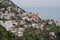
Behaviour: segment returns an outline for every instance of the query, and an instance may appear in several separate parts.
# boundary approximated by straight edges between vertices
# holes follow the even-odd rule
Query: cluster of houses
[[[8,20],[10,21],[4,21],[6,22],[0,21],[0,25],[4,26],[6,29],[6,30],[11,32],[18,36],[22,36],[25,28],[21,28],[23,27],[16,28],[16,27],[18,24],[18,22],[13,20]]]
[[[24,13],[21,13],[21,9],[17,7],[12,7],[12,6],[10,6],[5,8],[3,7],[3,8],[0,8],[1,11],[0,11],[0,25],[4,26],[6,28],[7,31],[10,31],[16,35],[18,36],[23,36],[24,30],[25,30],[25,28],[31,27],[32,26],[33,28],[40,28],[43,29],[43,25],[42,24],[41,25],[33,22],[32,24],[29,24],[26,22],[26,19],[27,21],[32,21],[32,20],[36,22],[38,22],[39,18],[37,13],[35,15],[34,13],[30,12],[29,13],[27,12],[26,13],[24,12]],[[3,2],[2,0],[0,1],[0,3],[4,4],[7,3],[7,0]],[[16,13],[11,10],[18,11]],[[24,27],[22,27],[17,25],[23,25]],[[11,2],[8,2],[9,4],[13,4]],[[6,2],[4,3],[4,2]],[[5,20],[5,19],[7,19]],[[14,19],[12,20],[12,19]],[[22,19],[20,20],[20,19]],[[18,18],[19,18],[19,19]],[[3,20],[4,20],[4,21]],[[18,26],[18,27],[17,26]]]
[[[1,20],[0,21],[0,25],[2,25],[8,30],[6,31],[11,31],[13,33],[18,36],[23,36],[23,35],[25,28],[30,28],[28,27],[36,28],[42,30],[44,30],[44,27],[45,23],[43,23],[45,22],[41,23],[38,21],[39,19],[38,15],[31,12],[30,13],[26,13],[18,14],[16,17],[15,13],[11,12],[10,13],[7,11],[4,12],[6,13],[0,12],[0,19],[4,19],[2,18],[6,19],[10,19],[4,22]],[[22,18],[22,20],[14,19],[16,20],[11,20],[11,17],[17,18],[17,16],[21,16],[18,18]],[[32,21],[32,20],[36,22],[37,23],[32,22],[32,24],[27,24],[26,19],[28,21]],[[25,27],[19,27],[17,28],[15,27],[19,25],[23,25]],[[58,22],[57,21],[56,26],[60,26],[60,23]],[[49,21],[48,24],[53,24],[53,21]]]
[[[15,17],[15,13],[11,12],[12,13],[8,13],[8,11],[5,11],[5,13],[0,12],[0,18],[3,19],[3,18],[6,19],[11,19],[11,17]]]
[[[0,20],[0,25],[4,26],[7,30],[7,31],[11,31],[13,33],[18,36],[22,36],[25,28],[31,27],[32,26],[34,28],[41,28],[43,31],[43,26],[45,25],[41,24],[42,25],[35,23],[29,24],[24,20],[31,21],[33,20],[37,22],[38,20],[38,15],[37,15],[33,13],[26,13],[18,14],[16,17],[15,13],[11,12],[10,13],[7,11],[3,12],[5,13],[1,12],[0,13],[0,19],[1,19],[3,20]],[[22,20],[14,19],[16,20],[11,20],[11,17],[18,18],[19,15],[19,18],[22,18]],[[23,25],[25,27],[21,28],[20,27],[18,28],[15,27],[19,25]],[[7,19],[4,23],[3,21],[5,19]],[[23,31],[22,32],[22,30],[23,30]],[[4,18],[4,19],[3,19],[3,18]]]
[[[23,35],[25,28],[16,28],[13,26],[12,26],[9,31],[13,33],[17,36],[19,37],[23,36]]]
[[[12,9],[15,10],[19,13],[11,12],[11,9],[12,7],[10,6],[6,8],[2,8],[0,10],[2,10],[2,11],[0,11],[0,19],[2,19],[2,20],[0,20],[0,25],[4,26],[7,29],[7,31],[10,31],[16,35],[18,36],[23,36],[23,35],[25,28],[33,27],[32,28],[37,28],[37,29],[44,30],[44,25],[45,25],[45,22],[43,22],[41,23],[41,21],[40,21],[41,17],[38,16],[38,13],[33,13],[33,12],[24,12],[24,13],[20,13],[21,12],[21,9],[16,7]],[[50,32],[50,35],[54,36],[55,34],[54,32]],[[53,24],[53,21],[48,21],[48,24]],[[59,22],[56,23],[56,26],[60,26],[60,23]],[[29,21],[33,23],[29,24],[26,21]],[[7,20],[5,20],[5,22],[3,22],[4,19],[7,19]],[[23,25],[23,27],[17,25]],[[2,12],[3,10],[5,10],[4,12]],[[0,4],[2,1],[0,1]],[[11,2],[9,4],[11,4]],[[5,9],[7,9],[6,11]],[[14,17],[15,19],[13,19]],[[47,30],[49,30],[49,28]],[[20,18],[22,18],[20,19]],[[19,19],[18,19],[19,18]],[[40,19],[39,18],[40,18]],[[12,20],[13,19],[13,20]],[[44,20],[45,21],[45,20]],[[18,27],[17,27],[18,26]]]

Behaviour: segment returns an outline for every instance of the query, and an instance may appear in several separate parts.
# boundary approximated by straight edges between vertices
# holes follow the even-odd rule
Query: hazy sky
[[[42,18],[52,19],[59,20],[60,22],[60,0],[12,0],[15,4],[27,11],[30,12],[30,11],[33,12],[38,12],[39,14],[40,17],[40,14]]]
[[[12,0],[14,3],[21,7],[60,7],[60,0]]]

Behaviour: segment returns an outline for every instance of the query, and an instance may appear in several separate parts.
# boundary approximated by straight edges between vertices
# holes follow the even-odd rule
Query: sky
[[[60,7],[60,0],[12,0],[14,3],[21,7]]]
[[[38,12],[39,14],[39,16],[43,17],[41,18],[54,19],[60,21],[60,0],[10,0],[12,1],[18,6],[21,8],[22,8],[27,11],[30,12]]]

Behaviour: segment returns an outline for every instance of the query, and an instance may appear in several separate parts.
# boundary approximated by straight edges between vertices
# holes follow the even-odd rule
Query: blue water
[[[39,16],[43,17],[41,18],[49,19],[53,19],[57,21],[60,21],[60,7],[22,7],[23,9],[29,12],[38,12]]]

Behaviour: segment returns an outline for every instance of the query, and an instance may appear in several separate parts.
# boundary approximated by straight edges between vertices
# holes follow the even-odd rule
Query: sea
[[[60,7],[21,7],[28,12],[36,12],[37,13],[38,11],[38,15],[44,19],[54,19],[56,21],[60,21]]]

